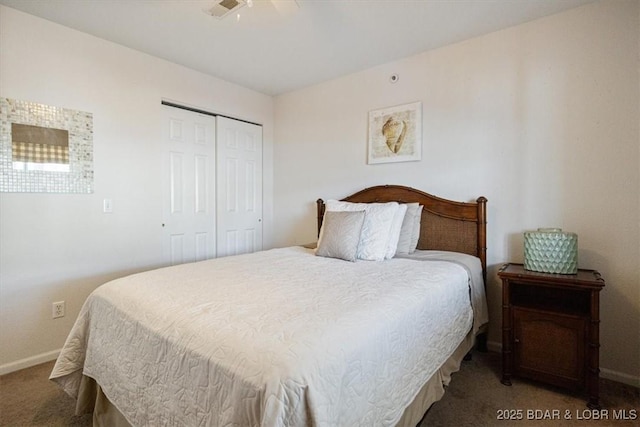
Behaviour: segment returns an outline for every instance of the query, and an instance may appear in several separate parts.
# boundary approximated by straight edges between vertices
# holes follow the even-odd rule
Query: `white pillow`
[[[410,203],[406,204],[407,209],[401,228],[396,253],[405,255],[410,253],[410,249],[415,225],[415,219],[419,212],[420,205],[417,203]]]
[[[352,262],[356,260],[358,246],[365,215],[365,211],[356,211],[352,212],[326,212],[324,216],[317,248],[316,253],[317,256],[336,258]]]
[[[394,257],[397,251],[398,244],[402,225],[407,211],[407,204],[399,204],[395,214],[393,218],[386,250],[385,259],[390,259]]]
[[[355,211],[364,210],[366,213],[359,244],[357,258],[365,260],[380,261],[385,260],[387,246],[389,239],[391,227],[395,213],[399,207],[399,204],[395,202],[383,203],[355,203],[332,200],[326,201],[326,211]]]
[[[414,220],[414,226],[412,232],[412,237],[410,247],[409,249],[411,253],[415,252],[418,242],[420,236],[421,226],[421,219],[423,208],[420,204],[418,211]]]

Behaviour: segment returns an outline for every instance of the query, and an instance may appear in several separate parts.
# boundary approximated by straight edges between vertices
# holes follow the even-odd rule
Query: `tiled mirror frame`
[[[0,98],[0,192],[53,193],[93,193],[93,117],[91,113],[25,101],[4,98]],[[24,170],[14,168],[12,153],[12,144],[11,127],[12,123],[67,130],[69,134],[69,171]]]

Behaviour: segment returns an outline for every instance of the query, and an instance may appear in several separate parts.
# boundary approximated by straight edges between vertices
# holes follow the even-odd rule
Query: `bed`
[[[388,185],[368,188],[339,201],[348,203],[421,205],[416,251],[379,262],[350,261],[318,255],[319,248],[290,247],[163,268],[115,280],[96,289],[86,301],[49,377],[77,400],[77,413],[94,412],[94,425],[301,426],[415,426],[432,403],[441,398],[450,379],[487,325],[484,285],[486,274],[486,199],[480,196],[474,204],[449,201],[408,187]],[[326,202],[317,200],[318,232],[330,217]]]

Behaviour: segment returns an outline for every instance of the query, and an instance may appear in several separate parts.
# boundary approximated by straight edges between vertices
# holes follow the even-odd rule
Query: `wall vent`
[[[247,4],[245,0],[217,0],[212,8],[208,10],[209,14],[219,19],[222,19],[229,14],[238,10]]]

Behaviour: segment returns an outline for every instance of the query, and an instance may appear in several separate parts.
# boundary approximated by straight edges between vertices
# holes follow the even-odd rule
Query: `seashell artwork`
[[[368,164],[421,160],[421,103],[417,102],[369,112],[369,125]]]
[[[406,121],[401,121],[397,120],[392,116],[385,122],[382,128],[382,134],[384,135],[388,148],[394,153],[398,153],[403,143],[406,134],[407,126]]]

